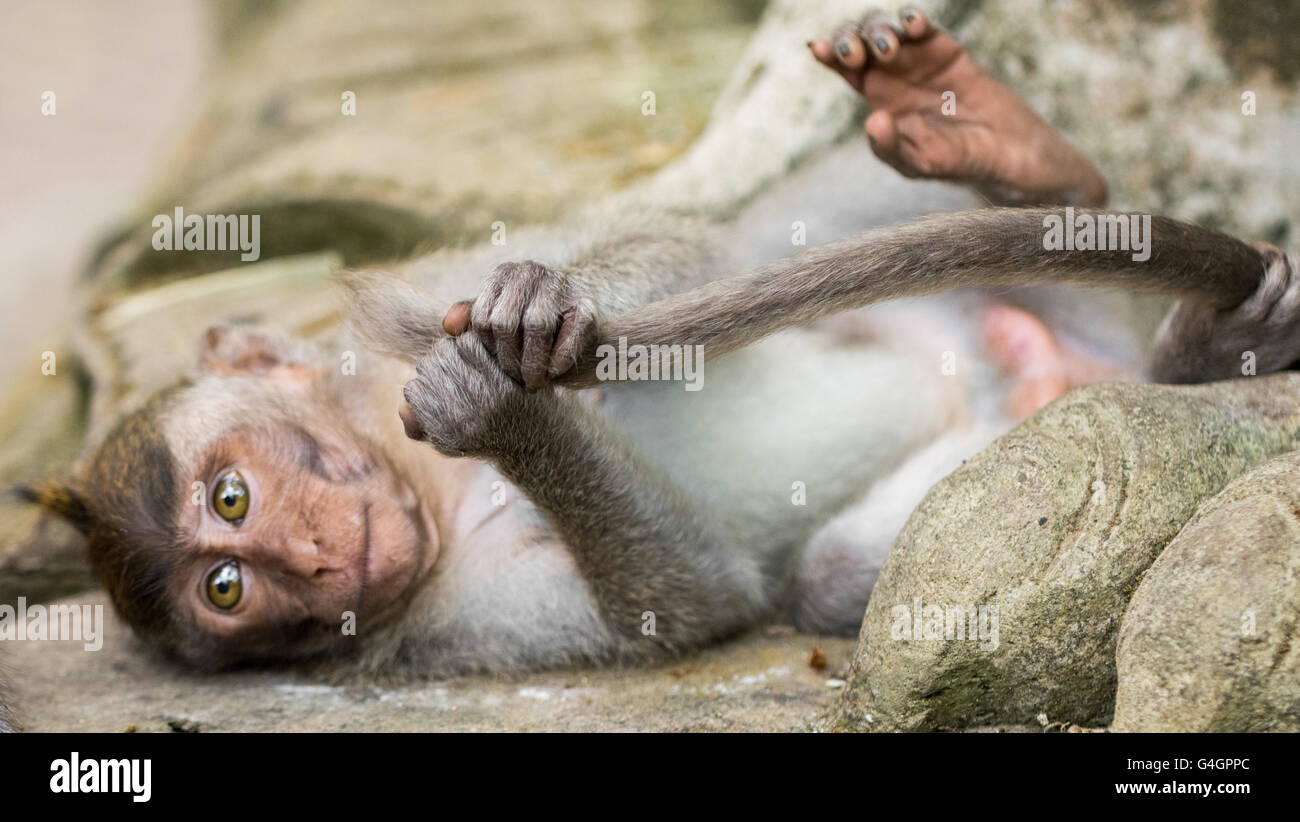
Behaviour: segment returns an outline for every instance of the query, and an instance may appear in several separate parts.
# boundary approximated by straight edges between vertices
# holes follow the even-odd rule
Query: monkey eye
[[[229,522],[236,522],[243,519],[249,509],[250,497],[248,487],[241,475],[237,472],[231,472],[218,479],[213,495],[213,507],[217,514],[223,519]]]
[[[223,610],[227,610],[234,607],[240,601],[242,594],[242,579],[238,561],[230,560],[217,567],[208,574],[205,587],[207,596],[213,605]]]

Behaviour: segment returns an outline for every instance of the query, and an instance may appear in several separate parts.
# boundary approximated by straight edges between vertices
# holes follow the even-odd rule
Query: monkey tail
[[[1267,265],[1261,251],[1231,236],[1164,217],[1095,209],[1029,208],[992,208],[933,216],[902,225],[879,228],[806,251],[737,276],[721,279],[635,310],[606,324],[600,338],[558,382],[573,387],[595,386],[596,353],[602,345],[634,344],[669,346],[702,345],[707,357],[729,352],[781,330],[833,313],[897,298],[928,295],[965,287],[1003,287],[1062,282],[1196,298],[1222,309],[1238,305],[1256,290]]]

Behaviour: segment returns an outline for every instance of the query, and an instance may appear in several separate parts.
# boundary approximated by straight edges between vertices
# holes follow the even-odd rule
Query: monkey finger
[[[497,266],[484,281],[477,296],[471,305],[470,320],[471,326],[485,346],[491,352],[495,352],[495,345],[491,320],[504,285],[503,266]]]
[[[495,355],[503,371],[515,381],[523,382],[521,362],[524,329],[521,317],[528,298],[518,289],[506,287],[490,319],[491,334],[495,347]],[[490,353],[492,348],[485,346]]]
[[[901,10],[900,15],[900,24],[905,37],[912,40],[921,39],[932,33],[933,29],[927,15],[919,9],[912,7],[908,7]]]
[[[523,343],[520,365],[524,383],[527,388],[534,390],[544,387],[547,381],[552,348],[555,339],[556,325],[552,318],[530,317],[525,319]]]
[[[523,382],[521,358],[522,358],[522,343],[517,327],[514,333],[505,332],[497,326],[493,331],[496,348],[496,359],[501,370],[513,380],[517,382]]]
[[[553,380],[569,371],[595,339],[597,326],[594,306],[585,300],[566,313],[557,332],[549,363],[548,376]]]
[[[445,333],[452,336],[458,336],[466,331],[470,327],[472,307],[475,301],[469,300],[457,302],[450,306],[443,318],[442,327]]]

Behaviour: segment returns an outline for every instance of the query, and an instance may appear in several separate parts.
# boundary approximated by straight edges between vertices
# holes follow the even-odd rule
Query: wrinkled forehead
[[[219,441],[233,430],[247,427],[270,428],[292,423],[303,417],[302,406],[305,400],[301,394],[289,391],[275,381],[254,377],[208,375],[177,393],[169,404],[168,413],[163,415],[161,433],[169,449],[181,466],[192,467]]]

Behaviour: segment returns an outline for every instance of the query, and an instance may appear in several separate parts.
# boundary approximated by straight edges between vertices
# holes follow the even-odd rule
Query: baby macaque
[[[1257,353],[1260,372],[1288,367],[1300,353],[1294,263],[1280,252],[1163,218],[1149,220],[1150,257],[1138,262],[1129,250],[1058,250],[1045,241],[1045,227],[1063,210],[997,208],[878,228],[735,276],[735,226],[679,218],[621,215],[560,255],[553,237],[534,237],[536,261],[503,262],[488,248],[412,266],[409,282],[374,274],[351,275],[352,327],[374,350],[353,375],[337,373],[335,354],[249,330],[217,328],[205,335],[201,376],[174,385],[122,420],[72,480],[33,487],[28,495],[85,531],[91,560],[122,615],[142,635],[203,669],[250,662],[337,656],[365,669],[404,664],[432,674],[655,659],[717,640],[767,619],[788,617],[806,631],[856,632],[878,569],[903,520],[929,485],[1017,419],[1081,381],[1120,372],[1066,351],[1038,318],[971,291],[945,302],[910,301],[881,318],[846,312],[878,301],[968,289],[1070,281],[1175,295],[1181,299],[1160,332],[1152,376],[1176,381],[1233,377],[1245,349]],[[904,174],[970,184],[1003,203],[1072,205],[1101,224],[1128,217],[1098,210],[1107,188],[1093,166],[917,10],[890,24],[873,18],[810,44],[814,57],[837,72],[872,105],[866,129],[875,153]],[[668,366],[698,345],[709,358],[707,378],[696,392],[669,381],[599,381],[600,353],[622,345],[664,345]],[[938,366],[939,351],[973,351],[970,377],[955,380]],[[956,89],[964,101],[960,119],[937,115],[938,89]],[[883,344],[880,324],[895,323],[916,351]]]

